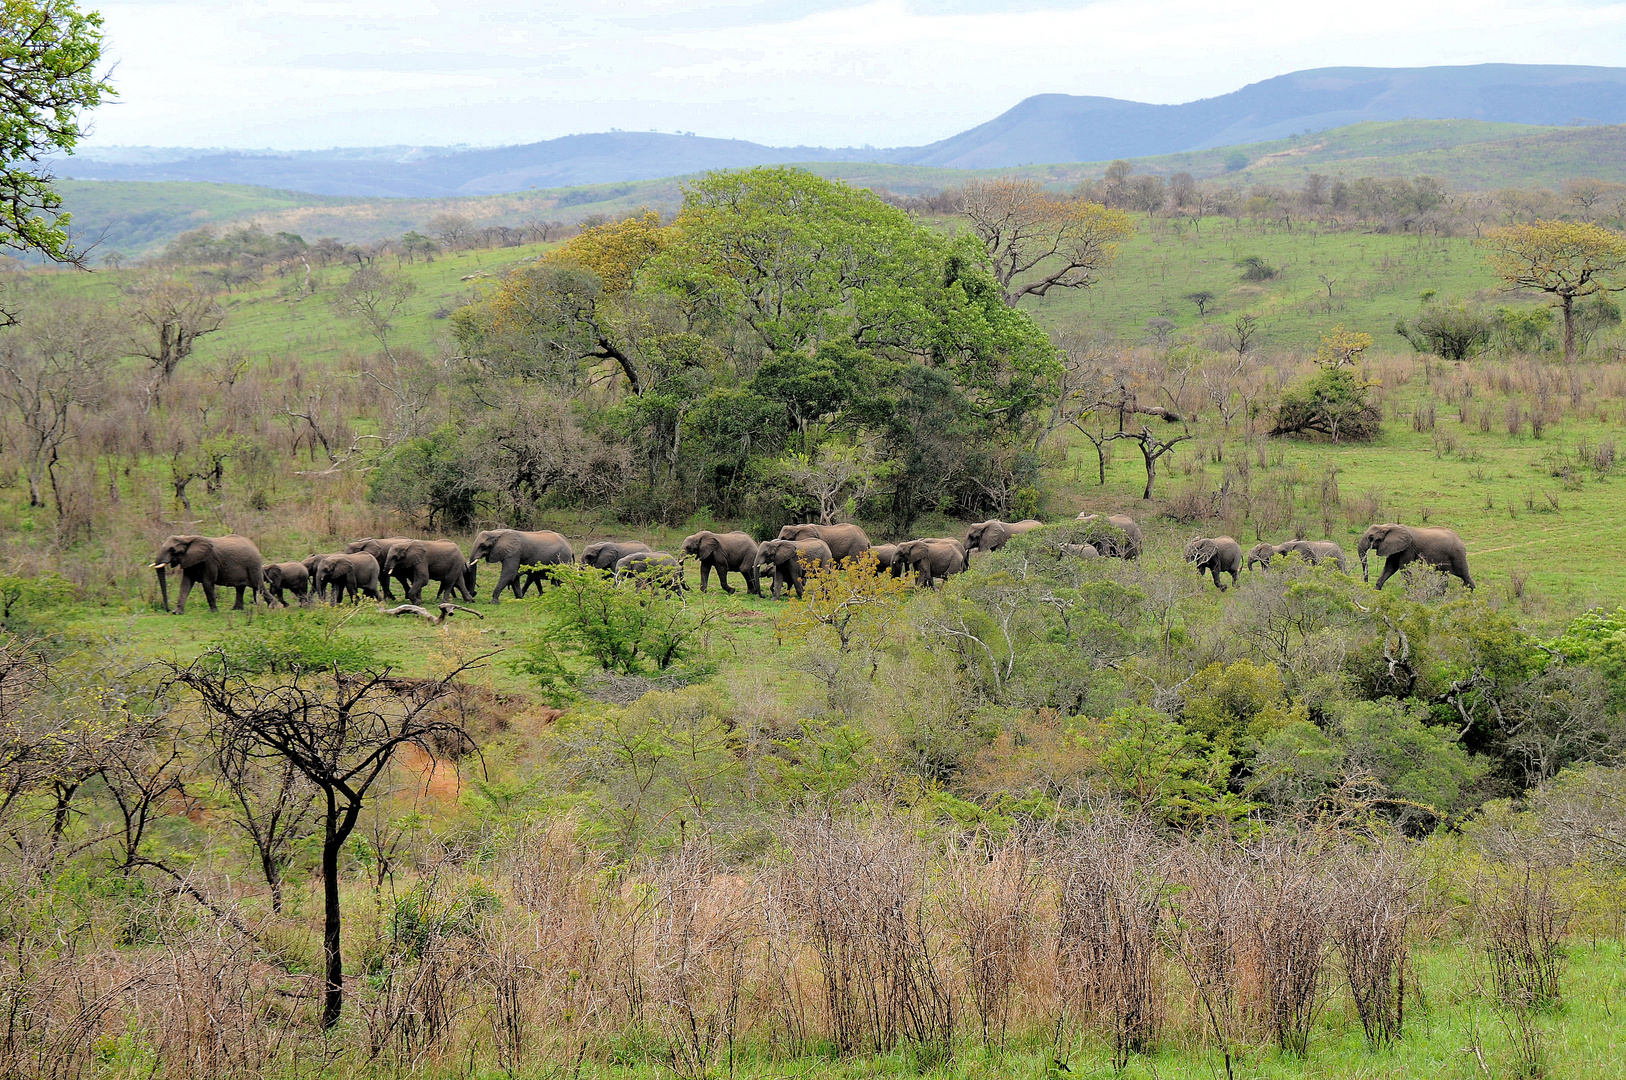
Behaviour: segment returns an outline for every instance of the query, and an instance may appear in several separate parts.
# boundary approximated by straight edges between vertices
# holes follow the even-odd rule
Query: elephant
[[[1042,522],[1031,519],[1009,524],[996,518],[971,525],[964,540],[968,563],[971,554],[981,551],[991,552],[1000,549],[1012,538],[1044,526]]]
[[[1363,580],[1368,580],[1367,553],[1373,549],[1387,560],[1375,587],[1380,590],[1386,581],[1403,566],[1421,559],[1436,568],[1456,576],[1470,589],[1476,588],[1470,575],[1465,543],[1455,531],[1444,527],[1415,527],[1392,523],[1371,525],[1360,538],[1357,548],[1363,571]]]
[[[183,572],[174,614],[183,614],[189,593],[195,584],[202,587],[211,612],[217,611],[216,587],[236,588],[236,599],[232,610],[243,610],[245,590],[251,590],[251,596],[258,597],[263,590],[263,557],[253,542],[237,534],[217,537],[205,537],[193,535],[170,535],[160,546],[151,567],[156,573],[164,610],[169,611],[167,576],[169,569]]]
[[[936,579],[945,579],[950,575],[965,571],[967,562],[965,549],[957,538],[924,538],[908,541],[898,545],[897,558],[910,569],[917,572],[920,583],[927,587],[933,587]]]
[[[778,540],[798,540],[815,539],[822,540],[828,547],[832,556],[837,562],[861,554],[872,547],[869,538],[859,526],[850,524],[823,525],[807,524],[794,524],[781,527]]]
[[[901,576],[903,565],[897,558],[898,545],[893,544],[874,546],[870,550],[877,560],[877,575],[888,573],[895,577]]]
[[[1275,545],[1261,542],[1248,552],[1246,563],[1248,569],[1253,569],[1256,565],[1268,568],[1273,558],[1295,553],[1312,565],[1318,565],[1322,562],[1333,562],[1341,572],[1347,569],[1344,552],[1338,544],[1328,541],[1291,540]]]
[[[1237,583],[1243,560],[1242,549],[1236,540],[1228,536],[1210,538],[1196,538],[1186,547],[1185,559],[1196,566],[1200,578],[1205,571],[1212,575],[1215,586],[1223,591],[1228,587],[1219,580],[1222,573],[1230,573],[1233,586]]]
[[[682,551],[699,559],[701,593],[707,592],[710,573],[714,568],[717,572],[720,586],[725,593],[733,594],[734,590],[728,583],[728,574],[732,571],[741,573],[745,577],[748,593],[761,596],[757,554],[757,543],[749,534],[738,531],[720,534],[709,531],[701,531],[686,537],[682,545]]]
[[[347,595],[354,601],[360,592],[375,600],[382,599],[380,588],[380,568],[376,558],[365,552],[343,552],[317,556],[314,588],[317,596],[322,597],[331,590],[331,603],[337,606]]]
[[[640,551],[647,552],[651,550],[647,544],[635,541],[614,542],[610,541],[600,541],[587,546],[581,557],[581,564],[602,570],[613,571],[618,561],[626,555]]]
[[[263,568],[263,586],[262,593],[269,601],[273,596],[280,605],[287,606],[283,596],[284,589],[291,591],[298,600],[303,601],[309,593],[311,576],[303,562],[286,562],[268,565]]]
[[[383,566],[386,582],[391,576],[402,582],[407,599],[412,605],[421,603],[423,589],[431,580],[438,583],[437,603],[450,592],[473,603],[474,595],[466,580],[468,563],[456,542],[442,540],[411,540],[392,544],[388,550]]]
[[[504,590],[511,587],[517,600],[534,583],[539,584],[547,571],[528,571],[522,584],[520,577],[520,566],[570,565],[576,560],[569,542],[561,534],[551,531],[528,532],[510,529],[480,531],[469,554],[466,588],[472,595],[480,562],[501,563],[502,569],[490,602],[497,605]]]
[[[344,549],[344,553],[349,554],[364,552],[373,556],[381,568],[385,566],[389,549],[394,545],[410,542],[411,538],[401,537],[379,538],[368,537],[350,543]],[[380,582],[384,599],[392,601],[396,599],[390,587],[390,578],[386,570]],[[402,580],[404,588],[407,583]]]
[[[1137,558],[1143,549],[1143,534],[1138,524],[1130,517],[1123,515],[1110,515],[1104,518],[1097,514],[1081,513],[1076,520],[1088,526],[1087,533],[1088,541],[1097,548],[1101,555],[1129,559]]]
[[[682,593],[685,587],[683,561],[666,552],[658,551],[639,551],[624,555],[614,566],[614,580],[619,583],[625,576],[631,578],[636,586],[649,585],[663,587],[673,592]]]
[[[757,547],[757,561],[759,566],[772,567],[772,596],[777,602],[781,597],[781,583],[787,582],[794,587],[797,599],[802,599],[804,588],[804,561],[822,567],[830,566],[836,561],[831,548],[824,540],[816,538],[801,539],[779,539],[764,541]]]
[[[1100,552],[1095,545],[1088,543],[1065,543],[1060,546],[1061,554],[1087,559],[1100,557]]]

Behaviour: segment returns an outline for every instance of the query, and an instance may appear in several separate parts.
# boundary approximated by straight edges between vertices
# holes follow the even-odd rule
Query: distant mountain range
[[[620,132],[578,135],[495,149],[389,147],[293,153],[141,149],[85,152],[61,163],[60,174],[82,180],[206,181],[255,185],[323,195],[438,198],[653,179],[724,168],[795,162],[870,162],[968,169],[1006,168],[1039,163],[1086,162],[1184,152],[1263,141],[1365,121],[1452,118],[1552,126],[1626,123],[1626,67],[1488,64],[1461,67],[1312,69],[1272,78],[1221,96],[1177,105],[1156,105],[1109,98],[1052,94],[1036,95],[984,124],[927,146],[877,150],[870,148],[769,147],[749,142],[675,134]]]

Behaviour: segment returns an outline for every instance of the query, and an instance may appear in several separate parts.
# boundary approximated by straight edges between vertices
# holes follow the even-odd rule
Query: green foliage
[[[0,7],[0,81],[6,88],[0,96],[0,245],[60,261],[75,260],[68,229],[69,215],[61,212],[61,199],[42,163],[56,152],[72,153],[82,134],[81,114],[115,92],[95,71],[102,57],[102,17],[96,12],[81,12],[72,0],[6,0]]]
[[[41,624],[51,613],[60,611],[74,601],[76,592],[74,584],[54,572],[32,577],[10,575],[0,576],[0,629],[14,634],[27,635],[42,628]]]
[[[254,674],[294,674],[317,671],[357,671],[378,668],[385,660],[385,650],[374,637],[349,630],[350,614],[317,608],[308,610],[293,609],[269,614],[238,625],[220,637],[204,655],[207,670],[235,675]]]
[[[1087,726],[1081,738],[1099,755],[1099,767],[1115,792],[1142,814],[1170,825],[1193,825],[1210,819],[1237,820],[1247,815],[1255,805],[1228,790],[1234,760],[1225,749],[1206,750],[1205,741],[1172,718],[1145,706],[1129,706]]]
[[[1259,282],[1271,280],[1277,276],[1278,271],[1258,255],[1252,255],[1237,261],[1236,266],[1243,271],[1242,280],[1250,282]]]
[[[1429,302],[1411,322],[1400,320],[1395,323],[1395,332],[1406,339],[1416,351],[1432,353],[1446,360],[1459,361],[1479,353],[1491,342],[1496,326],[1493,318],[1463,302],[1452,303]]]
[[[478,489],[471,481],[460,432],[453,426],[447,425],[426,436],[403,441],[388,451],[369,480],[368,497],[370,501],[395,508],[411,515],[425,514],[429,524],[465,529],[472,521],[476,512]]]
[[[1282,394],[1271,435],[1319,433],[1329,436],[1334,441],[1368,442],[1377,437],[1381,428],[1381,413],[1368,399],[1367,388],[1350,368],[1332,367],[1323,369]]]
[[[1572,620],[1561,634],[1545,643],[1545,648],[1563,659],[1566,663],[1590,666],[1599,671],[1608,680],[1614,705],[1618,709],[1626,709],[1626,607],[1609,611],[1599,608],[1590,610]]]
[[[698,608],[658,590],[636,588],[631,581],[617,584],[609,574],[588,566],[554,567],[537,603],[548,623],[546,629],[530,636],[512,667],[534,679],[539,687],[556,699],[570,698],[585,677],[597,671],[622,676],[644,676],[685,667],[701,650],[701,636],[721,619],[716,607]]]
[[[1547,336],[1553,325],[1554,319],[1551,309],[1543,307],[1517,308],[1503,306],[1497,308],[1495,314],[1496,333],[1506,347],[1522,352],[1539,352],[1553,347],[1553,343]]]
[[[1306,719],[1303,703],[1293,704],[1288,701],[1280,674],[1273,665],[1259,665],[1245,659],[1228,664],[1213,664],[1196,673],[1185,692],[1181,719],[1187,730],[1204,737],[1210,746],[1223,749],[1237,757],[1251,757],[1255,745],[1285,725]]]
[[[1331,707],[1332,727],[1343,743],[1348,775],[1371,777],[1393,801],[1397,817],[1429,826],[1464,809],[1469,788],[1486,770],[1486,762],[1472,759],[1451,730],[1428,726],[1428,710],[1391,699],[1377,701],[1337,703]]]
[[[460,892],[450,897],[439,896],[429,883],[420,884],[397,897],[390,915],[390,933],[393,946],[405,959],[418,960],[436,939],[475,937],[485,919],[501,908],[501,900],[489,885],[477,880]]]

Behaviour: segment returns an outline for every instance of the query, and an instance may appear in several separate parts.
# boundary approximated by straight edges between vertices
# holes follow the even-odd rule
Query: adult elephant
[[[757,548],[757,565],[772,567],[772,596],[776,601],[780,599],[782,583],[787,583],[793,587],[799,600],[804,596],[804,562],[824,568],[836,562],[832,550],[824,540],[816,538],[802,539],[779,539],[764,541]]]
[[[479,562],[499,563],[502,568],[490,602],[497,605],[504,589],[512,588],[516,599],[521,598],[530,585],[539,582],[546,572],[542,570],[528,572],[522,584],[520,579],[522,566],[568,565],[574,563],[574,552],[566,538],[554,531],[526,531],[503,529],[483,531],[478,534],[468,557],[467,588],[471,594],[475,586]]]
[[[474,595],[466,580],[468,563],[456,542],[441,540],[409,540],[392,544],[388,550],[383,567],[386,582],[391,576],[402,582],[408,601],[413,604],[421,603],[423,589],[432,581],[438,583],[437,603],[450,592],[473,603]]]
[[[1210,574],[1216,587],[1223,591],[1228,587],[1220,579],[1221,573],[1229,573],[1235,586],[1243,561],[1243,554],[1239,543],[1228,535],[1219,537],[1194,539],[1187,547],[1185,553],[1186,560],[1195,566],[1200,577],[1206,572]]]
[[[1012,538],[1043,526],[1042,522],[1030,519],[1011,524],[995,518],[972,525],[968,530],[964,542],[968,563],[971,554],[981,551],[991,552],[1000,549]]]
[[[856,556],[870,549],[871,545],[869,538],[859,526],[850,524],[823,525],[809,524],[795,524],[783,526],[777,539],[791,541],[814,539],[821,540],[828,546],[833,558],[837,561]]]
[[[1311,565],[1318,565],[1323,562],[1333,562],[1341,572],[1347,569],[1344,552],[1338,544],[1328,541],[1289,540],[1280,544],[1259,543],[1247,553],[1246,566],[1250,570],[1258,566],[1269,567],[1273,558],[1293,554],[1298,555]]]
[[[903,565],[897,557],[898,545],[894,544],[886,544],[873,547],[869,550],[875,557],[877,565],[877,575],[889,573],[895,577],[901,576]]]
[[[303,601],[308,596],[310,581],[310,574],[303,562],[285,562],[263,567],[263,587],[262,592],[268,600],[274,597],[281,606],[288,606],[283,596],[284,590],[291,591],[297,600]]]
[[[1143,535],[1140,527],[1133,519],[1125,515],[1110,515],[1103,517],[1097,514],[1081,513],[1076,519],[1086,526],[1085,539],[1099,550],[1100,555],[1130,559],[1138,558],[1143,548]]]
[[[627,555],[637,552],[647,552],[651,550],[647,544],[635,541],[600,541],[587,546],[581,557],[581,564],[602,570],[613,571],[617,563]]]
[[[748,593],[761,596],[757,554],[757,542],[749,534],[738,531],[721,534],[703,530],[684,538],[681,551],[699,560],[701,593],[707,591],[710,573],[715,569],[723,592],[732,594],[734,590],[728,583],[728,575],[731,571],[740,573],[745,577]]]
[[[164,611],[169,611],[167,572],[178,569],[182,575],[175,614],[183,614],[188,596],[194,584],[202,587],[211,612],[217,611],[216,587],[236,588],[236,597],[233,610],[243,610],[245,589],[257,597],[263,589],[263,558],[254,543],[241,535],[231,534],[223,536],[170,535],[160,546],[150,567],[156,571]]]
[[[682,561],[665,551],[639,551],[630,553],[617,562],[614,569],[614,579],[618,583],[625,577],[631,579],[635,586],[649,585],[662,587],[679,594],[685,589]]]
[[[352,542],[345,547],[344,553],[351,554],[364,552],[372,556],[382,568],[386,565],[388,553],[392,546],[411,542],[412,538],[400,537],[379,538],[367,537]],[[390,587],[390,578],[386,570],[380,582],[384,599],[392,601],[396,599]],[[403,588],[407,584],[403,581]]]
[[[898,558],[911,570],[916,571],[920,584],[932,588],[936,579],[944,579],[953,574],[963,572],[967,566],[966,551],[957,538],[924,538],[908,541],[898,545]]]
[[[330,593],[331,604],[338,605],[346,596],[355,601],[360,592],[375,600],[382,599],[379,585],[381,572],[378,561],[366,552],[327,553],[317,557],[314,584],[318,597]]]
[[[1470,575],[1465,543],[1455,531],[1444,527],[1416,527],[1393,523],[1371,525],[1360,538],[1357,548],[1363,571],[1363,580],[1368,580],[1367,553],[1373,550],[1386,558],[1385,568],[1374,587],[1381,589],[1386,581],[1402,567],[1416,561],[1423,561],[1440,570],[1456,576],[1470,589],[1476,588]]]

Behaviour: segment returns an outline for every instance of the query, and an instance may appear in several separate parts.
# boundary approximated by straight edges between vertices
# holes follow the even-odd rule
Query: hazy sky
[[[1626,64],[1626,3],[1621,0],[1321,0],[1075,0],[1071,2],[768,0],[572,0],[84,0],[103,12],[119,101],[97,112],[90,144],[312,148],[390,144],[505,144],[608,129],[679,131],[784,145],[914,145],[934,141],[992,117],[1034,92],[1059,92],[1174,103],[1217,94],[1291,70],[1332,65],[1398,66],[1502,62]]]

